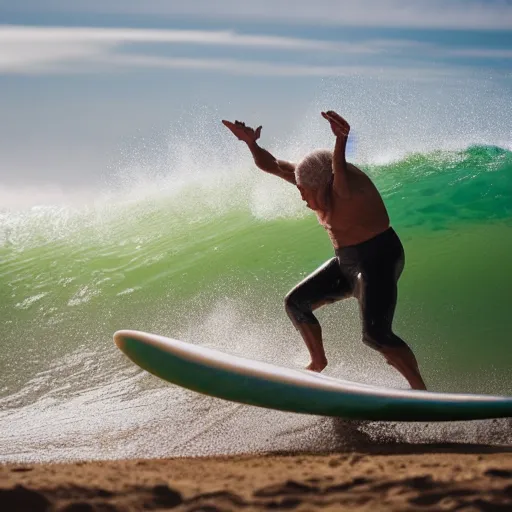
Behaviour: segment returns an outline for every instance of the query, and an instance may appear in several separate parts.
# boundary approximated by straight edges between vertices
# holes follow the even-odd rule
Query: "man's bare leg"
[[[306,369],[317,372],[321,372],[327,365],[327,361],[324,349],[323,347],[321,326],[319,324],[307,323],[297,323],[295,325],[302,337],[308,349],[311,359],[311,363],[306,368]]]
[[[411,349],[406,345],[402,345],[398,347],[381,347],[377,350],[382,353],[389,364],[399,371],[409,383],[412,389],[421,390],[426,390],[426,386],[420,373],[417,361]]]
[[[351,285],[341,272],[340,266],[337,257],[332,257],[290,291],[285,298],[285,309],[294,326],[299,332],[305,343],[311,357],[311,362],[306,368],[320,373],[327,365],[327,360],[323,346],[322,335],[322,330],[317,318],[313,315],[313,311],[326,304],[332,303],[347,297],[351,292]]]

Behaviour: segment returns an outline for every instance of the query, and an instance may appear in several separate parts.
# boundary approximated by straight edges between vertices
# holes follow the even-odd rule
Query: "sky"
[[[183,154],[189,147],[210,144],[228,152],[230,142],[219,119],[240,119],[263,127],[262,145],[290,152],[295,137],[304,147],[325,141],[330,133],[317,112],[331,107],[347,117],[359,141],[359,159],[370,155],[384,159],[393,150],[432,148],[448,142],[511,144],[512,45],[512,1],[508,0],[280,0],[249,2],[238,0],[0,0],[0,189],[51,187],[58,189],[102,186],[128,166],[135,167],[170,152]]]

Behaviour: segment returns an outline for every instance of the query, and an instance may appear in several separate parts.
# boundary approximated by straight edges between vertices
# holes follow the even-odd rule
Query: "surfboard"
[[[454,394],[379,387],[337,379],[304,370],[292,369],[228,354],[212,349],[159,335],[130,330],[120,330],[114,334],[114,342],[135,364],[166,381],[203,394],[245,404],[284,411],[317,415],[379,421],[449,421],[512,417],[512,397],[466,394]]]

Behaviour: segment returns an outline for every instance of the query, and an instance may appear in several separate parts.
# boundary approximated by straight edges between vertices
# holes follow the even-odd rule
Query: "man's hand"
[[[337,137],[347,137],[350,130],[350,126],[347,121],[334,111],[329,111],[325,112],[321,112],[321,114],[325,119],[329,121],[333,134]]]
[[[222,120],[222,122],[238,139],[243,141],[248,144],[253,143],[260,137],[262,126],[260,126],[255,130],[252,128],[245,125],[245,123],[239,121],[235,121],[235,123],[229,122],[231,121]]]

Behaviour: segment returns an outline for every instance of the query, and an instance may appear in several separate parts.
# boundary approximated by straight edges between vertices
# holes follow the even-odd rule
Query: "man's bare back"
[[[347,179],[351,194],[342,196],[335,183],[329,189],[330,209],[324,216],[318,216],[320,222],[327,232],[335,249],[359,244],[372,238],[388,229],[390,225],[389,217],[381,196],[371,179],[362,171],[352,164],[347,163]]]

